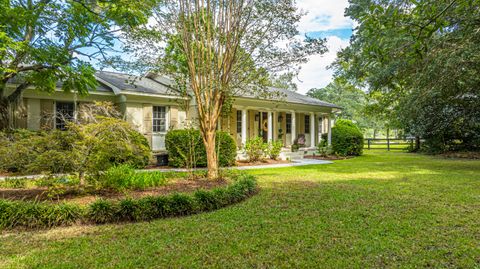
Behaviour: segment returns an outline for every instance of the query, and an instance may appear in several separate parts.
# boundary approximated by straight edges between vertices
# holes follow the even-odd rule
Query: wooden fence
[[[365,141],[364,145],[364,149],[380,149],[385,150],[385,149],[389,151],[392,149],[398,150],[401,149],[405,149],[410,146],[413,148],[415,146],[416,140],[413,138],[404,139],[380,138],[366,138]]]

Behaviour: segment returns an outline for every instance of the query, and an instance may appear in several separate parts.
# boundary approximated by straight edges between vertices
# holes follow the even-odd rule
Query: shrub
[[[88,220],[93,223],[101,224],[116,221],[117,214],[118,210],[118,205],[112,201],[105,200],[101,199],[96,200],[96,201],[89,205],[88,210],[86,216]]]
[[[173,167],[185,167],[189,168],[194,167],[207,167],[206,151],[200,131],[193,129],[186,129],[184,130],[172,130],[168,132],[165,139],[166,147],[168,153],[169,165]],[[235,164],[236,154],[236,144],[233,138],[226,132],[216,132],[216,148],[219,165],[223,167],[227,166],[231,166]]]
[[[126,164],[117,166],[113,166],[106,171],[98,176],[98,182],[102,187],[114,189],[119,191],[129,189],[143,189],[165,185],[167,181],[165,173],[156,171],[148,172],[136,172],[134,168]]]
[[[125,163],[137,167],[143,167],[148,163],[150,156],[150,149],[146,138],[136,131],[126,122],[120,119],[100,117],[96,122],[83,124],[69,124],[69,128],[65,131],[56,130],[35,132],[23,130],[17,130],[6,133],[0,133],[0,171],[20,173],[67,173],[75,171],[94,173],[107,169],[112,166]]]
[[[260,160],[264,158],[268,145],[263,142],[263,138],[259,137],[254,137],[256,138],[250,139],[248,140],[245,145],[245,153],[246,153],[248,157],[250,162],[255,162]]]
[[[138,132],[127,122],[119,119],[113,118],[99,117],[97,122],[78,125],[72,123],[69,127],[79,138],[73,145],[73,149],[76,161],[75,165],[77,171],[93,173],[106,170],[113,166],[121,164],[127,164],[135,168],[141,168],[147,165],[150,158],[151,152],[148,142],[144,136]]]
[[[29,179],[21,178],[7,178],[3,180],[0,180],[0,188],[14,188],[21,189],[26,187]]]
[[[363,139],[363,135],[357,126],[350,121],[341,119],[337,121],[332,129],[332,149],[335,154],[342,156],[358,156],[362,154],[363,150],[363,145],[364,141]]]
[[[268,148],[267,152],[270,158],[274,160],[275,160],[279,157],[281,150],[283,146],[283,142],[279,140],[275,140],[277,141],[273,141],[268,144]]]
[[[233,183],[225,187],[207,191],[198,189],[193,195],[187,194],[176,194],[155,197],[150,196],[137,199],[127,198],[119,201],[115,201],[99,199],[85,207],[67,204],[58,204],[31,202],[20,202],[4,200],[0,200],[0,229],[17,227],[36,228],[44,228],[62,225],[70,225],[78,222],[102,224],[123,221],[138,221],[164,217],[181,216],[217,209],[243,200],[255,193],[257,184],[254,176],[241,174],[236,176]]]
[[[326,146],[322,145],[325,143],[319,143],[317,147],[317,152],[320,156],[325,157],[332,154],[333,152],[331,146]]]
[[[52,204],[36,202],[10,201],[4,200],[0,200],[0,228],[11,228],[15,227],[36,228],[45,228],[57,226],[70,225],[79,221],[82,217],[82,211],[79,206],[62,203],[60,204]]]

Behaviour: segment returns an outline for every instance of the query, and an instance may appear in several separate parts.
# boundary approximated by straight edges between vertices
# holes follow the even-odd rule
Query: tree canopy
[[[92,62],[99,61],[104,61],[108,59],[107,52],[112,51],[119,32],[147,22],[149,8],[156,1],[152,0],[137,2],[125,0],[98,1],[76,0],[0,0],[0,129],[10,127],[12,123],[12,112],[16,109],[22,94],[29,87],[34,87],[40,91],[53,92],[59,83],[64,91],[76,91],[81,94],[87,94],[89,89],[95,88],[96,84]],[[15,85],[11,90],[6,84]]]
[[[346,12],[358,25],[351,40],[349,47],[340,52],[335,67],[337,76],[347,79],[352,83],[368,89],[373,101],[372,111],[386,115],[412,134],[427,139],[427,144],[431,150],[445,150],[463,148],[478,149],[480,144],[480,53],[480,0],[453,0],[445,1],[427,0],[423,1],[387,0],[351,0]]]

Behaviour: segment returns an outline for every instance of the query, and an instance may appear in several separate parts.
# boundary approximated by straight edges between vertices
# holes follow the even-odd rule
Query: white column
[[[247,111],[248,110],[244,109],[242,111],[242,118],[241,135],[242,147],[245,146],[247,139]]]
[[[316,136],[315,129],[315,114],[312,112],[310,112],[310,139],[311,137],[310,147],[316,147],[315,140],[315,134]]]
[[[328,145],[331,146],[332,139],[331,134],[332,122],[330,114],[327,119],[328,119]]]
[[[268,119],[268,140],[270,143],[273,139],[273,120],[272,113],[270,110],[268,113],[267,111]]]
[[[293,144],[296,138],[296,116],[295,111],[292,111],[291,114],[291,134],[292,144]]]

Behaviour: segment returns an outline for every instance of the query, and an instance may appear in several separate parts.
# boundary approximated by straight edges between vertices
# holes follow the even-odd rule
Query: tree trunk
[[[207,178],[211,180],[216,179],[219,177],[219,173],[215,143],[216,143],[215,138],[215,130],[208,130],[205,135],[204,140],[206,150],[207,160],[207,167],[208,171],[207,174]]]
[[[12,116],[12,110],[10,105],[8,99],[4,97],[0,97],[0,130],[4,130],[9,129],[13,127]]]

